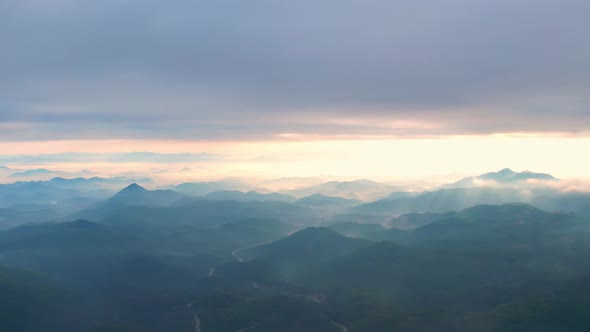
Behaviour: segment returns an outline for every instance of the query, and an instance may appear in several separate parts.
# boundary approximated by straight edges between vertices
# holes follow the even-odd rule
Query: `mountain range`
[[[588,331],[590,301],[580,294],[590,289],[590,264],[582,258],[590,254],[590,201],[587,193],[558,190],[560,181],[543,174],[502,170],[425,192],[364,181],[332,182],[302,188],[291,194],[241,188],[218,188],[213,183],[194,183],[165,189],[151,190],[126,178],[65,178],[0,185],[0,226],[0,331],[96,332],[206,331],[316,332],[433,331],[465,332],[472,331]],[[378,201],[350,199],[350,190],[359,197],[379,196]]]
[[[528,182],[532,184],[538,184],[543,181],[552,182],[559,181],[558,179],[549,174],[543,173],[537,173],[529,171],[516,172],[508,168],[495,172],[486,173],[478,176],[468,177],[453,183],[442,186],[442,188],[470,188],[485,185],[497,185],[501,186],[510,185],[521,185]]]

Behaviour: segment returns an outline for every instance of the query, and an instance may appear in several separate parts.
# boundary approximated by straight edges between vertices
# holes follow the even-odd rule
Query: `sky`
[[[507,167],[548,172],[561,177],[590,177],[590,109],[590,2],[582,0],[403,0],[245,1],[213,0],[139,1],[125,0],[0,0],[0,164],[19,170],[40,167],[64,170],[88,169],[99,173],[165,171],[196,179],[234,177],[329,176],[387,179],[470,175]]]

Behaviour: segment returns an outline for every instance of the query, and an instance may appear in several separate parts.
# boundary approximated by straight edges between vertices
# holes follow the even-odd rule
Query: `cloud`
[[[577,0],[503,0],[391,1],[387,0],[269,1],[188,1],[68,1],[24,0],[0,3],[0,37],[2,49],[0,69],[0,140],[99,138],[248,139],[273,139],[285,134],[328,135],[388,135],[392,136],[545,132],[577,134],[589,132],[590,45],[588,12],[590,3]]]
[[[7,164],[17,164],[21,165],[34,164],[69,163],[94,163],[98,162],[113,163],[178,163],[205,162],[218,160],[220,156],[214,154],[204,153],[164,153],[142,152],[131,152],[127,153],[63,153],[49,154],[27,155],[0,155],[0,163]]]
[[[590,178],[569,178],[571,179],[562,180],[555,182],[544,182],[536,183],[536,185],[549,187],[565,192],[571,192],[575,193],[577,192],[590,193]]]

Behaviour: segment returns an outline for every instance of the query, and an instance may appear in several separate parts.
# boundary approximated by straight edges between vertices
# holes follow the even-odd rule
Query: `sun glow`
[[[72,171],[86,169],[102,174],[114,174],[122,172],[147,173],[166,170],[170,178],[197,179],[209,179],[229,177],[264,178],[291,176],[316,176],[327,175],[355,178],[363,177],[384,180],[398,180],[406,178],[437,177],[453,178],[508,167],[523,170],[541,170],[562,178],[575,177],[587,177],[590,161],[581,151],[590,151],[590,137],[547,137],[523,135],[458,136],[416,139],[399,138],[361,139],[317,139],[301,135],[270,141],[214,141],[118,140],[82,140],[34,142],[0,142],[0,156],[25,155],[54,154],[77,152],[96,154],[147,151],[160,154],[185,153],[208,153],[214,156],[211,160],[157,162],[143,161],[110,162],[106,161],[96,162],[82,160],[39,164],[31,163],[6,163],[12,167],[26,169],[41,167]]]

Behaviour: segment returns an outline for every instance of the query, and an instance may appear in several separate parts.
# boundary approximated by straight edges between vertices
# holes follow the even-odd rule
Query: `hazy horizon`
[[[195,181],[214,181],[231,178],[253,183],[285,177],[318,178],[325,180],[351,180],[364,178],[381,182],[396,183],[400,182],[433,185],[506,168],[515,170],[549,173],[561,179],[587,181],[590,162],[580,151],[590,150],[590,139],[583,138],[509,137],[462,137],[456,138],[421,139],[397,141],[378,140],[311,142],[237,142],[195,143],[170,141],[153,143],[142,141],[129,142],[89,141],[68,141],[0,143],[0,146],[18,146],[17,150],[25,153],[0,155],[0,165],[19,171],[45,169],[63,173],[62,177],[113,176],[150,177],[160,183],[175,183]],[[9,171],[0,174],[0,182],[10,182]],[[98,152],[92,152],[97,145],[108,148],[98,148]],[[56,148],[57,153],[47,153],[51,148]],[[151,146],[156,146],[152,151],[146,150]]]
[[[417,3],[406,1],[345,1],[272,3],[267,1],[241,2],[209,1],[176,3],[119,1],[27,0],[0,3],[0,32],[4,45],[0,65],[0,164],[20,169],[47,168],[75,173],[84,169],[103,175],[158,172],[167,181],[212,180],[230,177],[255,180],[285,177],[371,178],[382,182],[421,178],[434,183],[505,168],[549,172],[560,178],[589,178],[590,160],[583,151],[590,151],[589,79],[590,52],[588,4],[578,1],[429,1]]]

